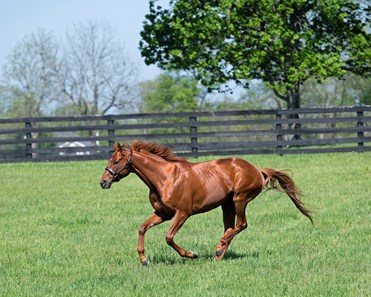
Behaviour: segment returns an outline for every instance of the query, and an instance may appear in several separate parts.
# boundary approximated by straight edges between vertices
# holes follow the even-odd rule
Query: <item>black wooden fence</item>
[[[159,142],[172,147],[177,154],[187,156],[258,154],[291,154],[337,152],[358,152],[371,151],[371,107],[362,106],[346,108],[282,110],[254,110],[215,112],[169,113],[91,116],[0,119],[0,162],[79,160],[107,159],[112,149],[112,144],[115,140],[126,144],[135,139]]]

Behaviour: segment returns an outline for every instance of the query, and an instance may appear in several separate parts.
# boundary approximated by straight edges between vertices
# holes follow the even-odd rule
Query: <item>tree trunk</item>
[[[287,104],[288,102],[288,109],[299,109],[300,107],[300,86],[298,83],[297,86],[291,90],[288,91],[288,99]],[[301,130],[300,115],[295,113],[290,115],[290,119],[294,119],[294,123],[291,126],[294,130]],[[293,139],[295,140],[299,140],[302,138],[300,132],[300,131],[296,132],[294,132]]]
[[[297,84],[294,88],[287,90],[285,94],[284,95],[280,94],[277,90],[273,89],[273,90],[277,97],[283,100],[287,103],[287,108],[290,109],[299,109],[300,107],[300,85],[298,82]],[[301,128],[300,117],[298,113],[294,113],[289,115],[289,119],[293,119],[293,123],[289,125],[292,129],[296,130],[300,130]],[[295,130],[293,134],[293,139],[296,140],[300,140],[301,136],[300,131],[295,132]]]

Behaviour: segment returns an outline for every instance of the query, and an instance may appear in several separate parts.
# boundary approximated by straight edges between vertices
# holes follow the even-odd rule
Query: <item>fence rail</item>
[[[345,108],[276,110],[258,110],[211,112],[168,113],[90,116],[21,118],[0,119],[0,162],[54,161],[65,160],[86,160],[107,159],[112,149],[112,142],[117,141],[126,143],[136,139],[160,142],[171,146],[178,155],[190,156],[256,154],[292,154],[354,151],[358,152],[371,151],[371,106]]]

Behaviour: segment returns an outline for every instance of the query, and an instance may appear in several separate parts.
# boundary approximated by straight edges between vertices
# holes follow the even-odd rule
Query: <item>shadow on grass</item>
[[[227,251],[223,259],[226,260],[233,260],[241,258],[255,258],[255,259],[259,258],[260,254],[259,251],[249,252],[238,253],[233,251]]]
[[[172,256],[166,255],[155,255],[157,256],[153,256],[150,260],[151,263],[154,263],[168,265],[175,265],[182,264],[186,263],[190,261],[206,260],[211,261],[216,261],[214,257],[214,255],[199,255],[198,258],[194,259],[182,258],[176,255]],[[228,261],[247,258],[252,258],[257,259],[261,256],[259,251],[247,252],[240,253],[232,251],[227,251],[227,252],[224,257],[221,261]]]

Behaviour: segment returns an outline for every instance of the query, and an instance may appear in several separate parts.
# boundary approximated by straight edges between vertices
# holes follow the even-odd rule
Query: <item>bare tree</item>
[[[114,31],[107,23],[94,21],[89,21],[74,26],[72,31],[68,32],[64,61],[63,71],[60,76],[61,89],[64,95],[81,115],[89,115],[104,114],[115,109],[121,110],[129,105],[133,99],[132,92],[136,78],[136,72],[137,68],[125,54],[123,46],[116,41],[117,39]]]
[[[57,88],[58,74],[60,65],[58,61],[58,45],[53,35],[42,30],[38,30],[35,34],[28,35],[15,47],[3,69],[3,84],[6,91],[8,101],[9,99],[8,109],[12,110],[19,116],[41,116],[46,107],[58,96],[58,86]]]

